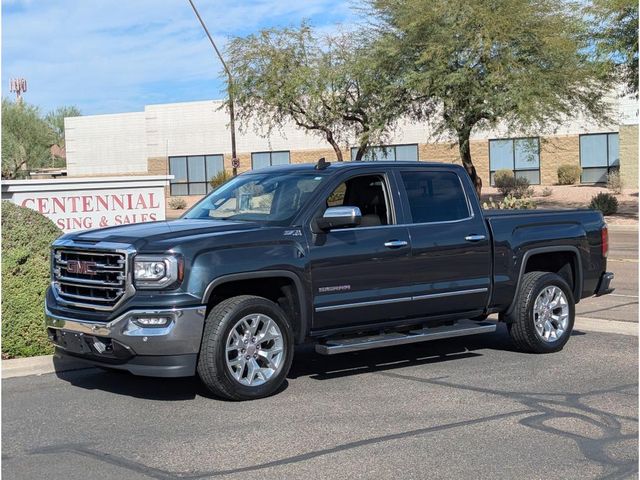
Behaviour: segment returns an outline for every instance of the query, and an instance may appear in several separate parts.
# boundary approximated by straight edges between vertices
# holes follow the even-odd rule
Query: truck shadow
[[[312,345],[302,345],[296,348],[294,362],[287,377],[290,381],[304,376],[316,380],[325,380],[368,373],[390,371],[411,366],[416,366],[467,359],[482,356],[481,350],[493,350],[516,351],[503,324],[499,325],[497,331],[493,333],[441,340],[328,356],[316,354]],[[202,384],[196,377],[178,378],[157,378],[136,376],[123,371],[93,368],[56,372],[58,378],[76,387],[92,390],[101,390],[120,395],[151,400],[170,401],[184,401],[202,397],[216,399]],[[276,394],[288,389],[289,384],[286,380]],[[583,332],[574,331],[572,335],[585,335]]]

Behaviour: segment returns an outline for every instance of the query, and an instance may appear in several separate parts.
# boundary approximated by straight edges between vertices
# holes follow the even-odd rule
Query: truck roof
[[[400,167],[407,166],[420,168],[437,166],[453,170],[463,168],[459,165],[447,163],[416,161],[346,161],[340,162],[336,161],[332,161],[329,166],[321,170],[316,170],[316,163],[307,163],[278,165],[251,170],[245,173],[264,172],[280,173],[298,171],[303,171],[332,172],[339,170],[368,167],[378,169],[381,167]]]

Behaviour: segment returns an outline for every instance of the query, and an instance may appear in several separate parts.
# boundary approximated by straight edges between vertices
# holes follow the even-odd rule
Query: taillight
[[[602,256],[606,258],[608,254],[609,246],[608,232],[608,228],[605,224],[601,229],[602,249]]]

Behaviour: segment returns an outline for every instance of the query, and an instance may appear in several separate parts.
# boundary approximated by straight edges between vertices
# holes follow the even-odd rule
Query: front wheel
[[[507,319],[509,332],[513,341],[520,350],[535,353],[549,353],[561,350],[569,339],[573,328],[575,317],[575,304],[572,292],[566,281],[556,273],[542,272],[529,272],[524,275],[519,293],[513,311]]]
[[[292,329],[282,309],[276,303],[261,297],[244,295],[231,298],[223,301],[212,309],[206,320],[197,372],[204,385],[214,394],[223,398],[234,400],[247,400],[265,397],[275,392],[283,383],[291,365],[293,354],[293,340]]]

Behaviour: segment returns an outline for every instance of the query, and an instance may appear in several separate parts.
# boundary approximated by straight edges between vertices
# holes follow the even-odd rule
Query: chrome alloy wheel
[[[570,310],[567,299],[561,288],[553,285],[544,288],[539,294],[534,302],[533,311],[534,322],[537,333],[542,340],[549,343],[553,343],[561,338],[568,327]]]
[[[237,322],[231,330],[227,338],[225,357],[227,367],[233,378],[241,384],[252,387],[262,385],[279,372],[284,362],[284,340],[281,330],[273,319],[264,314],[252,314],[244,317]]]

